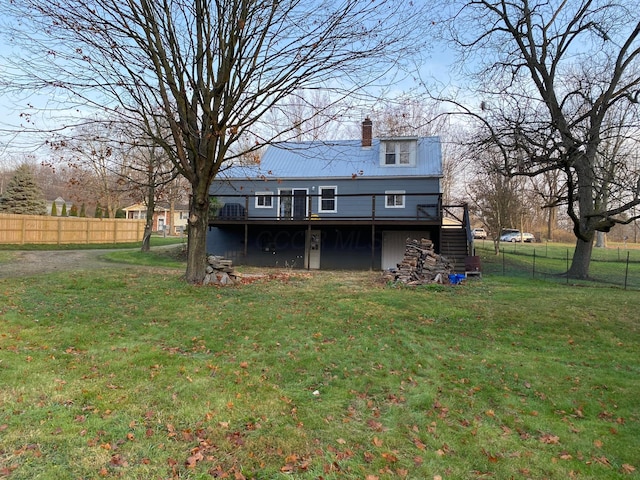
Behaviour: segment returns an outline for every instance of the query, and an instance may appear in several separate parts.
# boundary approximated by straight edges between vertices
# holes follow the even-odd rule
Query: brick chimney
[[[367,116],[362,123],[362,147],[372,147],[372,121]]]

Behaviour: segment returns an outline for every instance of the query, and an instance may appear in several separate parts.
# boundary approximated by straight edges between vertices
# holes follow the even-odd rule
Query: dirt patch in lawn
[[[8,278],[22,276],[27,276],[57,272],[91,270],[112,267],[130,267],[130,265],[120,264],[105,260],[101,256],[114,250],[70,250],[66,251],[4,251],[3,259],[0,263],[0,278]]]

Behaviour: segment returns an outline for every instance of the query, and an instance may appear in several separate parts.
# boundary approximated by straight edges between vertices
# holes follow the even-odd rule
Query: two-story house
[[[159,202],[154,209],[152,224],[151,228],[153,232],[165,233],[168,235],[180,235],[186,230],[189,211],[189,207],[185,204],[172,205],[167,202]],[[146,205],[139,203],[123,208],[128,219],[146,219],[147,211],[148,210]],[[171,230],[168,229],[171,224]]]
[[[461,262],[467,254],[468,220],[461,218],[456,229],[449,229],[447,238],[443,239],[443,208],[441,198],[442,157],[439,137],[410,137],[372,138],[372,122],[367,119],[362,124],[363,136],[358,140],[334,141],[291,142],[270,145],[258,164],[234,166],[226,170],[211,184],[210,193],[219,207],[217,213],[209,222],[207,252],[231,259],[237,264],[318,269],[381,269],[394,268],[403,256],[407,238],[430,238],[438,251],[453,243],[462,243]]]

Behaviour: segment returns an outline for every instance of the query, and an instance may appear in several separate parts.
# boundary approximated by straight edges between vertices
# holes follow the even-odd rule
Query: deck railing
[[[442,194],[424,193],[404,193],[396,191],[379,193],[362,193],[338,194],[330,198],[317,193],[293,194],[245,194],[227,195],[216,197],[217,208],[216,213],[210,220],[210,224],[218,223],[271,222],[312,221],[338,222],[351,221],[356,222],[377,221],[404,221],[440,223],[443,217]],[[324,210],[318,207],[324,202]]]

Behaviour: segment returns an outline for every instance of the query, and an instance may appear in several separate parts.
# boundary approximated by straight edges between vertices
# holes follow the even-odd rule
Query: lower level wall
[[[299,226],[249,226],[246,233],[247,243],[245,256],[245,227],[241,225],[224,227],[210,227],[207,237],[207,253],[222,256],[233,261],[234,265],[242,265],[295,268],[305,268],[310,253],[307,247],[308,228]],[[394,230],[387,227],[378,227],[372,232],[371,227],[332,227],[328,226],[318,227],[314,226],[312,232],[319,233],[319,252],[313,252],[319,254],[319,268],[323,269],[378,270],[382,269],[382,257],[389,258],[389,248],[400,249],[396,253],[401,259],[403,247],[395,245],[384,246],[384,233]],[[396,229],[419,238],[431,238],[435,243],[438,239],[436,227],[410,231],[405,227]],[[383,256],[383,248],[387,249]]]

